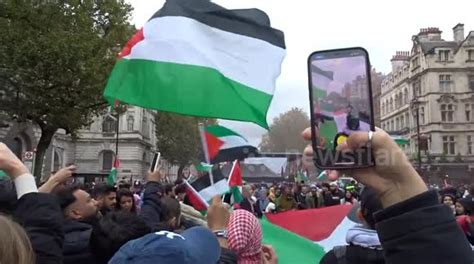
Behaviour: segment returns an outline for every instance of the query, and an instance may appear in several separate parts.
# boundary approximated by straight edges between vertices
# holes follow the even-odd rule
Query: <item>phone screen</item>
[[[157,153],[154,153],[153,159],[150,167],[150,171],[153,172],[158,168],[159,164],[159,162],[161,154],[160,152],[155,152]]]
[[[354,167],[361,163],[354,159],[335,157],[337,146],[345,141],[352,131],[366,131],[373,130],[372,103],[370,85],[370,70],[367,52],[361,48],[346,49],[316,52],[311,55],[308,60],[312,118],[313,140],[313,148],[317,149],[317,155],[324,155],[324,157],[316,157],[318,167]]]

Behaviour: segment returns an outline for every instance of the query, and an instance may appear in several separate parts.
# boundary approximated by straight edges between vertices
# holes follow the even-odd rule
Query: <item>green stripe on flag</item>
[[[116,182],[117,170],[114,166],[109,173],[108,177],[107,178],[107,184],[110,186],[114,186]]]
[[[120,59],[116,64],[111,74],[104,92],[104,96],[110,104],[116,100],[141,107],[196,116],[254,122],[267,129],[266,113],[272,99],[272,95],[257,90],[227,78],[215,69],[199,66],[146,60],[142,59]]]
[[[8,176],[4,171],[0,170],[0,179],[5,177],[9,177]]]
[[[201,163],[197,165],[196,164],[196,169],[197,171],[201,171],[206,172],[212,170],[213,166],[212,164],[203,163],[203,162]]]
[[[235,204],[239,204],[243,201],[243,197],[241,192],[239,188],[239,186],[235,186],[231,187],[230,191],[232,195],[234,205]]]
[[[323,98],[327,97],[327,91],[323,89],[321,89],[316,86],[314,86],[313,91],[313,96],[319,98]]]
[[[233,136],[237,136],[242,137],[242,136],[235,132],[225,127],[218,125],[210,125],[212,126],[207,126],[205,127],[205,131],[217,137]]]
[[[279,263],[287,263],[310,264],[318,263],[324,255],[325,253],[324,249],[320,246],[309,240],[291,232],[270,223],[267,219],[263,218],[260,221],[263,233],[263,243],[272,245],[276,252]]]

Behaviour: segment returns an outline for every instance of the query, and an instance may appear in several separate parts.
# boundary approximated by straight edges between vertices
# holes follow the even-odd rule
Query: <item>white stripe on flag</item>
[[[226,149],[234,148],[235,147],[250,146],[250,145],[246,140],[239,136],[237,136],[231,135],[233,136],[228,136],[220,137],[218,138],[225,142],[224,143],[220,148],[221,150]]]
[[[221,195],[229,191],[229,187],[226,179],[221,179],[220,181],[216,182],[212,185],[205,188],[199,191],[200,196],[205,200],[210,201],[214,195]]]
[[[346,235],[349,229],[358,224],[352,221],[347,217],[345,217],[341,222],[327,238],[323,240],[314,242],[322,246],[326,252],[332,250],[334,246],[347,245],[346,240]]]
[[[135,45],[132,49],[131,54],[123,58],[130,59],[141,59],[200,66],[216,69],[228,78],[263,92],[273,95],[276,78],[280,75],[281,65],[285,55],[285,50],[262,40],[217,29],[187,17],[156,17],[144,24],[144,39]]]

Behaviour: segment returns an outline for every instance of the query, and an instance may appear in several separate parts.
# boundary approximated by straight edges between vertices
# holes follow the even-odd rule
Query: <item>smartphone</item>
[[[370,65],[368,53],[365,49],[357,47],[343,49],[319,51],[313,52],[308,58],[308,79],[310,100],[312,141],[315,165],[321,169],[338,169],[361,168],[369,167],[375,164],[370,146],[363,147],[355,151],[342,153],[336,150],[336,146],[343,143],[353,131],[375,131],[373,116],[373,104],[371,86]]]
[[[150,171],[153,172],[158,169],[159,165],[160,157],[161,157],[161,153],[159,152],[155,152],[153,158],[150,168]]]

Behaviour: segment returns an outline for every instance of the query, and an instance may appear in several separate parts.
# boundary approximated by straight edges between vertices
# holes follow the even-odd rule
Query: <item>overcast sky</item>
[[[267,119],[269,123],[277,116],[293,107],[299,107],[305,109],[309,114],[306,60],[311,51],[356,46],[362,46],[368,50],[372,65],[379,71],[386,73],[390,72],[391,68],[390,60],[395,51],[409,51],[411,47],[411,37],[419,32],[419,28],[432,27],[439,27],[443,32],[443,39],[452,40],[452,27],[460,22],[465,24],[465,34],[474,29],[474,1],[470,0],[449,1],[405,0],[396,0],[374,1],[369,0],[345,1],[338,0],[328,1],[300,0],[285,1],[275,0],[218,0],[214,2],[227,8],[258,8],[264,11],[269,15],[273,27],[282,30],[285,34],[287,53],[268,114]],[[132,21],[138,29],[163,5],[164,1],[160,0],[128,0],[135,8]],[[229,121],[221,121],[220,123],[240,133],[255,145],[259,143],[262,135],[266,131],[254,124]]]

